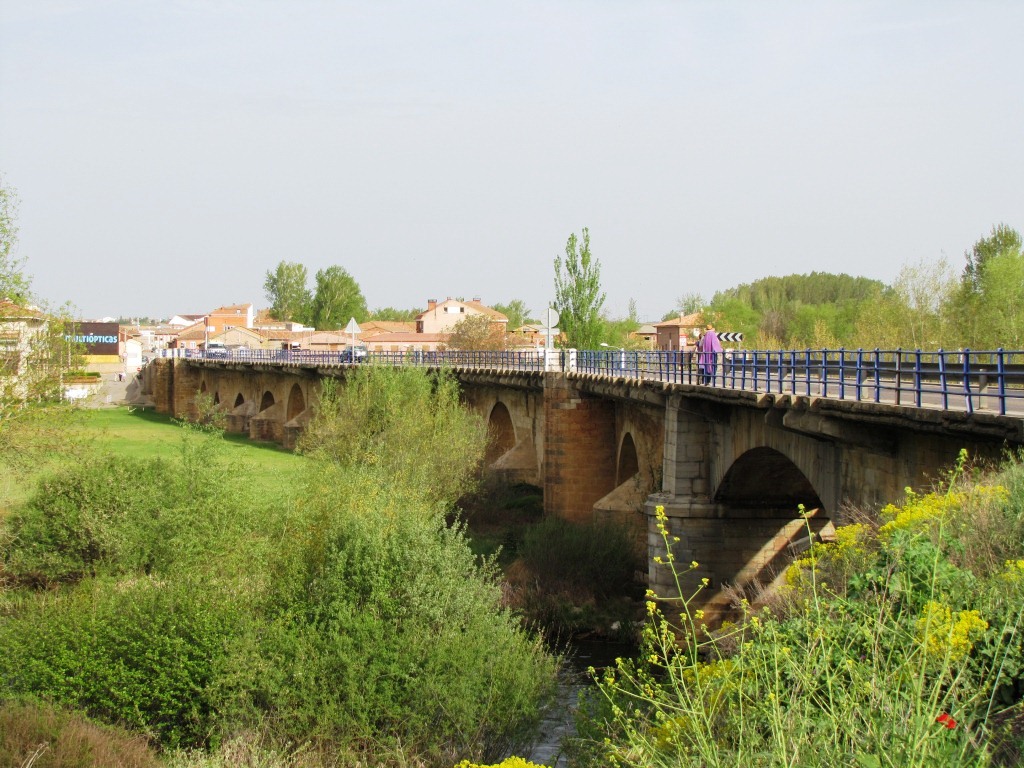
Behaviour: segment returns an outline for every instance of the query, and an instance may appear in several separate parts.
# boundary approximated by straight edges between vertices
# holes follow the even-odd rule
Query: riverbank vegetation
[[[378,370],[367,366],[340,389],[327,388],[303,444],[302,470],[286,480],[288,493],[270,493],[234,460],[219,433],[183,425],[183,439],[175,455],[106,456],[101,450],[47,471],[3,518],[0,685],[6,713],[41,725],[23,730],[30,741],[51,722],[110,723],[159,747],[161,762],[181,768],[236,765],[287,766],[361,765],[446,766],[463,759],[491,759],[527,740],[554,683],[556,663],[539,639],[523,630],[517,616],[506,608],[494,563],[474,556],[462,527],[446,523],[454,502],[471,484],[486,441],[483,424],[459,406],[454,381],[432,381],[419,371]],[[53,762],[40,753],[34,766],[88,764]],[[113,739],[103,730],[88,738]]]
[[[473,549],[480,555],[495,557],[502,570],[507,603],[522,617],[526,626],[541,628],[545,636],[557,646],[572,640],[609,641],[618,645],[635,643],[637,628],[644,621],[642,574],[646,571],[646,539],[636,520],[609,519],[574,522],[544,515],[542,490],[526,483],[508,485],[493,477],[489,484],[459,502]]]
[[[743,620],[709,631],[699,610],[649,593],[649,621],[638,660],[623,660],[599,678],[599,694],[581,714],[581,738],[575,745],[577,765],[681,766],[1014,766],[1024,761],[1024,465],[1017,456],[995,472],[972,471],[963,462],[942,487],[922,496],[909,492],[904,500],[838,530],[835,544],[817,544],[787,570],[787,588],[763,605],[742,604]]]

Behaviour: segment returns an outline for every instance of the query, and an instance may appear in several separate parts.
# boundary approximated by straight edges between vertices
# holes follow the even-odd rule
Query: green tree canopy
[[[530,311],[523,300],[517,299],[513,299],[505,304],[494,304],[492,308],[508,317],[508,330],[512,331],[526,324],[535,323],[540,322],[530,317]]]
[[[990,236],[977,240],[971,251],[965,251],[965,258],[966,262],[963,275],[963,281],[968,291],[982,292],[983,268],[987,261],[1002,254],[1020,254],[1024,246],[1020,233],[1005,224],[1001,223],[992,227]]]
[[[324,270],[318,270],[315,279],[316,286],[312,302],[312,323],[319,330],[343,329],[351,318],[365,319],[368,313],[366,302],[360,288],[352,276],[341,266],[331,266]]]
[[[625,318],[618,319],[602,318],[603,329],[601,335],[601,340],[613,347],[628,349],[641,349],[645,347],[645,342],[633,335],[641,326],[636,300],[631,298],[628,303],[628,312]]]
[[[17,257],[16,250],[18,229],[17,224],[17,210],[18,198],[15,190],[6,185],[2,176],[0,176],[0,300],[5,300],[21,305],[29,301],[30,281],[24,271],[24,260]]]
[[[369,320],[376,321],[411,322],[423,311],[419,308],[401,309],[393,307],[383,307],[372,310],[369,314]]]
[[[689,292],[677,299],[675,307],[671,310],[663,315],[661,319],[664,321],[678,317],[700,312],[708,303],[700,293],[696,292]]]
[[[310,320],[312,307],[312,297],[307,285],[307,269],[303,264],[281,261],[274,270],[267,272],[264,284],[265,295],[271,303],[271,310],[276,319],[306,323]]]
[[[500,328],[486,315],[470,315],[457,322],[451,329],[449,338],[445,345],[446,349],[457,350],[502,350],[506,348],[505,337]]]
[[[961,345],[976,349],[1021,349],[1024,345],[1024,255],[1018,247],[1016,251],[1009,249],[989,256],[983,260],[976,276],[973,290],[959,304],[963,321],[960,327],[966,330],[967,334]]]
[[[580,349],[598,349],[604,327],[600,314],[607,294],[601,291],[600,276],[600,263],[591,257],[589,229],[583,227],[581,241],[574,233],[570,235],[565,248],[565,258],[556,257],[554,262],[555,274],[555,306],[560,315],[559,324],[569,347]]]

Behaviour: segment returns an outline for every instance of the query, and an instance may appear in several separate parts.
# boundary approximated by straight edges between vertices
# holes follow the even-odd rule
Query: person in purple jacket
[[[698,367],[701,377],[701,383],[709,385],[713,382],[717,366],[718,359],[723,350],[722,346],[713,325],[709,323],[697,344],[698,360]]]

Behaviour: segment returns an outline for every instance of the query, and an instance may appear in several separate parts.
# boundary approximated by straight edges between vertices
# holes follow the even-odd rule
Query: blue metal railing
[[[674,351],[590,350],[439,351],[369,352],[353,361],[349,351],[277,350],[165,350],[165,356],[280,365],[335,366],[362,363],[432,367],[446,366],[499,371],[572,371],[616,379],[638,379],[717,388],[890,404],[913,407],[1024,416],[1024,351],[920,350],[730,350],[712,355]]]

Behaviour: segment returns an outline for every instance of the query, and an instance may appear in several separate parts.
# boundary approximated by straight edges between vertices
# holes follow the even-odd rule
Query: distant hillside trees
[[[757,337],[796,347],[810,345],[817,334],[825,332],[842,344],[852,341],[856,334],[856,321],[865,303],[875,301],[886,288],[882,282],[863,277],[818,272],[780,277],[768,277],[715,294],[710,304],[710,314],[721,330],[742,331],[751,341]]]
[[[855,342],[848,345],[866,348],[893,349],[897,348],[920,349],[956,348],[962,346],[951,302],[957,290],[957,278],[947,261],[935,262],[922,261],[904,266],[895,279],[873,302],[863,308],[856,322]]]
[[[1024,240],[1017,231],[1001,223],[965,253],[965,266],[960,274],[946,261],[922,261],[904,266],[890,286],[865,277],[824,273],[765,278],[716,293],[705,310],[719,330],[743,332],[747,348],[846,348],[984,350],[1024,348]]]

